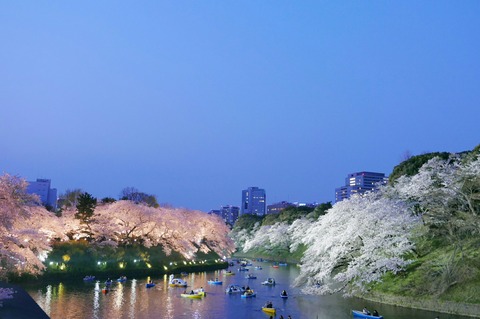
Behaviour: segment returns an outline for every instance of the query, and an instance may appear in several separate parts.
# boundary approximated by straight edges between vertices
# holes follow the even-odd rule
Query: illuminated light
[[[163,266],[164,270],[168,270],[167,266]]]
[[[66,254],[62,256],[62,258],[64,262],[68,262],[70,260],[70,256],[67,254]]]
[[[24,239],[24,242],[28,242],[29,240],[28,239]]]
[[[137,259],[134,259],[134,263],[138,262],[137,261]]]
[[[150,263],[146,263],[146,264],[148,268],[152,268],[151,264]]]
[[[97,265],[100,265],[102,263],[99,261],[98,260]]]
[[[173,263],[171,261],[169,265],[172,266]]]
[[[120,262],[119,265],[119,266],[122,270],[125,266],[125,263],[124,262]]]
[[[53,265],[55,263],[52,261],[48,264]]]
[[[187,262],[185,261],[183,261],[184,265],[187,265]]]

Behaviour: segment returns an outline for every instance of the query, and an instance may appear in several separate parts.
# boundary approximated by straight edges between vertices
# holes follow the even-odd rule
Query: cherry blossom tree
[[[350,199],[341,201],[333,206],[326,215],[322,216],[319,220],[303,231],[294,233],[293,240],[308,247],[302,259],[301,272],[295,284],[302,285],[307,284],[305,291],[313,293],[332,293],[341,291],[346,295],[364,290],[369,283],[380,280],[387,271],[395,273],[403,269],[411,262],[405,258],[405,254],[411,251],[413,247],[411,232],[418,224],[419,218],[413,215],[406,205],[400,201],[382,197],[381,193],[369,193],[363,196],[355,196]]]
[[[9,273],[21,274],[25,273],[38,274],[45,268],[41,261],[50,249],[49,240],[58,236],[59,228],[59,224],[48,226],[56,217],[40,205],[38,196],[31,195],[26,193],[26,188],[28,184],[25,180],[15,176],[5,174],[0,177],[0,277],[5,276]]]

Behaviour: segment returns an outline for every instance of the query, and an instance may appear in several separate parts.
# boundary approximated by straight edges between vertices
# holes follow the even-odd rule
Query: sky
[[[344,184],[347,174],[362,171],[382,172],[389,175],[405,156],[439,151],[458,152],[473,149],[480,141],[480,1],[179,1],[1,1],[0,7],[0,172],[31,179],[48,178],[60,194],[69,189],[79,188],[98,198],[118,196],[124,187],[134,187],[145,193],[156,195],[159,203],[206,211],[225,205],[241,205],[241,190],[254,185],[267,191],[267,204],[281,201],[320,202],[334,201],[334,189]]]

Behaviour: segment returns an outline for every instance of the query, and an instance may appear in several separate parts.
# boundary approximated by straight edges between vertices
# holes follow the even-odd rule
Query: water
[[[376,309],[387,319],[434,319],[437,315],[444,319],[467,319],[467,317],[457,316],[378,304],[356,299],[345,299],[340,296],[312,296],[302,295],[299,290],[290,286],[294,279],[298,274],[298,268],[294,266],[281,266],[275,269],[268,263],[256,263],[264,268],[259,271],[250,266],[250,272],[238,272],[236,267],[231,268],[237,275],[224,277],[221,271],[194,273],[182,278],[188,282],[188,291],[194,288],[204,287],[208,295],[202,299],[187,299],[180,296],[184,289],[168,287],[168,276],[130,279],[124,283],[114,283],[110,292],[106,294],[102,293],[103,281],[107,278],[100,278],[102,282],[86,283],[80,278],[71,281],[58,283],[39,283],[24,287],[27,291],[52,319],[115,319],[119,318],[132,319],[171,319],[184,318],[207,319],[233,318],[246,319],[268,319],[269,315],[260,309],[269,299],[277,310],[275,318],[279,319],[282,314],[286,319],[289,314],[294,319],[352,319],[351,309],[361,309],[365,306],[371,310]],[[237,295],[229,295],[225,293],[226,286],[233,283],[248,286],[256,291],[258,297],[245,299]],[[273,288],[260,284],[269,277],[275,278],[277,283]],[[217,277],[223,281],[223,285],[208,285],[207,281]],[[283,300],[279,294],[284,288],[289,294],[289,298]],[[157,285],[148,289],[144,286],[151,278]],[[244,279],[247,273],[257,274],[257,279]]]

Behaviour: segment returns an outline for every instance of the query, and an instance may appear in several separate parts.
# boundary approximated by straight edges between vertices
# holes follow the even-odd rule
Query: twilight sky
[[[434,151],[456,152],[473,149],[480,141],[480,1],[208,1],[3,1],[0,6],[0,171],[28,179],[49,178],[61,194],[67,189],[80,188],[99,198],[108,196],[117,198],[123,187],[131,186],[157,197],[159,202],[206,211],[228,204],[240,205],[242,189],[251,186],[266,188],[268,204],[284,200],[310,202],[334,201],[334,188],[342,185],[348,173],[367,170],[389,174],[408,151],[413,155]]]

